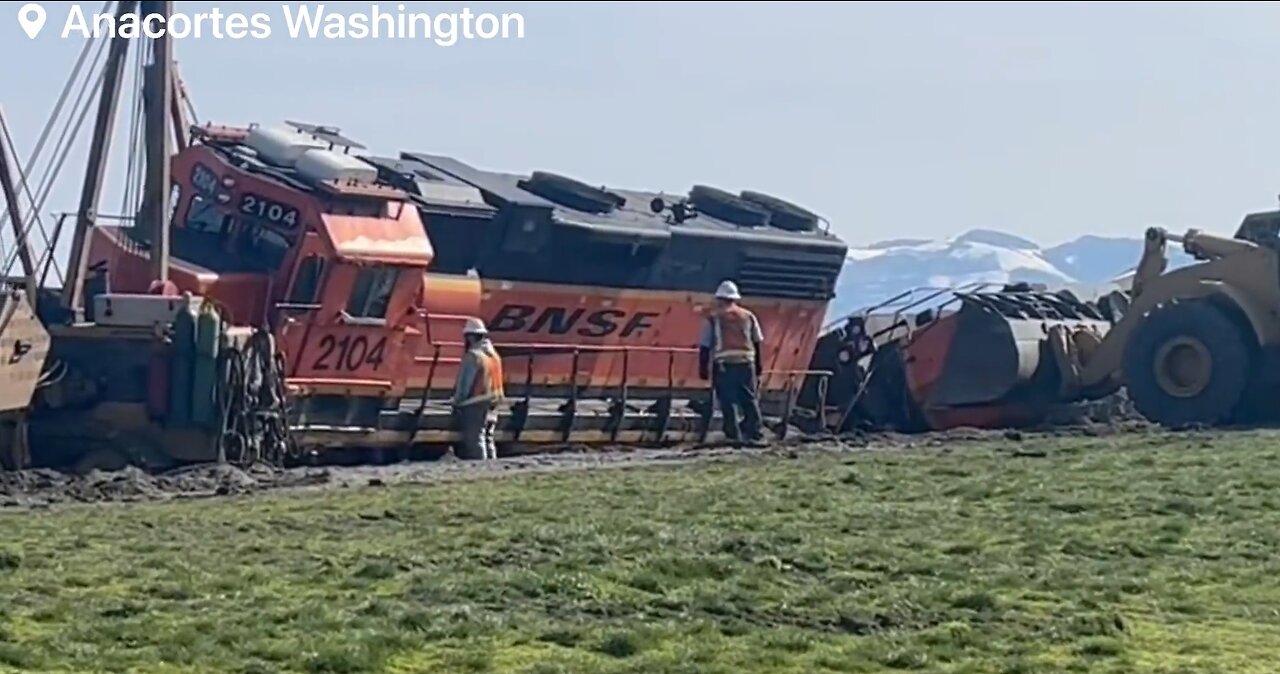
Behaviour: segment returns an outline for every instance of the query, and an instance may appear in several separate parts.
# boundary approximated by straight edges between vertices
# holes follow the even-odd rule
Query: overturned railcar
[[[964,427],[1005,428],[1039,424],[1076,405],[1112,394],[1118,386],[1091,391],[1087,398],[1064,381],[1064,368],[1079,368],[1068,357],[1079,349],[1056,348],[1055,340],[1066,339],[1086,349],[1101,342],[1118,316],[1107,304],[1081,301],[1068,292],[1047,292],[1021,284],[996,288],[976,287],[925,293],[932,305],[925,309],[912,304],[884,313],[869,312],[852,315],[825,333],[816,345],[813,367],[833,372],[825,395],[828,407],[825,422],[828,428],[850,431],[858,429],[918,432]],[[818,382],[809,381],[800,400],[803,408],[816,405]]]

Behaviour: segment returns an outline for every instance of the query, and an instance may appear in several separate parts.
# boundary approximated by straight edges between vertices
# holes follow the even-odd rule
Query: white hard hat
[[[469,335],[484,335],[488,334],[487,328],[481,319],[472,317],[467,319],[464,329],[464,334]]]
[[[720,299],[737,300],[741,298],[737,285],[732,281],[723,281],[716,290],[715,296]]]

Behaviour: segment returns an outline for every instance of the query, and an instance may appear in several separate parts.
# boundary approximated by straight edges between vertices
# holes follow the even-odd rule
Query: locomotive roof
[[[676,223],[671,216],[672,205],[695,202],[693,189],[688,195],[593,186],[560,176],[538,172],[529,175],[483,170],[451,157],[417,152],[401,152],[397,158],[357,155],[366,165],[379,170],[378,184],[410,197],[422,211],[476,217],[493,217],[500,208],[511,207],[548,211],[556,223],[640,243],[668,241],[674,234],[702,238],[721,238],[739,241],[843,253],[848,246],[835,235],[817,226],[817,216],[794,205],[782,203],[791,214],[782,213],[792,222],[793,227],[778,227],[778,203],[767,206],[740,200],[748,194],[720,193],[717,198],[732,201],[727,211],[722,202],[715,208],[701,207],[718,202],[700,202],[695,216]],[[262,161],[243,138],[213,138],[213,144],[228,149],[243,168],[274,178],[295,189],[313,191],[309,180],[292,169]],[[586,203],[579,198],[550,200],[525,186],[540,176],[586,192]],[[736,224],[730,218],[743,216],[741,209],[754,210],[759,220],[749,224]],[[659,214],[651,211],[651,201],[660,197],[667,208]],[[605,208],[576,207],[583,203],[612,205]],[[797,217],[804,221],[805,227],[794,227]]]
[[[385,172],[398,175],[400,180],[410,182],[408,192],[419,207],[430,212],[457,213],[472,215],[494,214],[498,210],[487,203],[483,194],[476,186],[466,183],[440,171],[432,170],[422,163],[409,159],[372,156],[360,156],[362,160]]]
[[[650,208],[651,199],[661,198],[668,204],[684,199],[686,195],[675,195],[641,190],[603,188],[625,199],[625,204],[608,212],[602,213],[580,210],[555,202],[524,189],[520,184],[531,176],[478,169],[451,157],[406,151],[397,160],[366,158],[371,162],[384,166],[389,162],[395,162],[398,172],[434,175],[444,182],[470,185],[482,192],[491,204],[551,210],[558,223],[589,229],[600,233],[639,239],[667,239],[675,232],[685,231],[699,236],[722,237],[779,244],[814,246],[829,248],[843,248],[847,245],[833,234],[817,229],[806,231],[794,231],[773,226],[747,227],[699,212],[697,216],[678,224],[669,223],[665,213],[656,215]],[[432,201],[431,195],[421,194],[423,201]]]

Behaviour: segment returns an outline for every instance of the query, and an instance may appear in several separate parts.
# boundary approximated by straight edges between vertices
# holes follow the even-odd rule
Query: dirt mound
[[[150,474],[133,466],[112,472],[94,471],[84,475],[75,475],[40,469],[14,472],[0,472],[0,506],[14,507],[48,505],[59,503],[109,503],[242,494],[268,489],[307,486],[326,483],[330,478],[329,472],[324,470],[285,471],[263,466],[244,468],[228,465],[205,465],[184,468],[165,473]]]

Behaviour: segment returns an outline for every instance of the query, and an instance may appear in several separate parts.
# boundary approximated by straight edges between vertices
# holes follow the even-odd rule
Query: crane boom
[[[17,191],[13,178],[13,173],[9,163],[9,153],[11,149],[5,141],[4,134],[0,132],[0,189],[8,206],[9,216],[13,228],[17,253],[23,267],[24,284],[30,305],[34,307],[36,303],[36,271],[25,230],[20,217]],[[0,111],[0,129],[7,128],[2,109]]]
[[[121,92],[121,81],[130,39],[119,33],[112,38],[104,71],[104,76],[81,196],[76,218],[76,222],[68,264],[68,275],[63,290],[64,306],[73,312],[76,321],[83,320],[83,282],[87,272],[88,256],[85,246],[89,229],[96,226],[98,205],[104,180],[111,142],[111,132],[114,126]],[[117,23],[138,4],[130,0],[123,0],[117,3]]]
[[[146,106],[147,170],[146,191],[143,209],[144,217],[152,226],[150,240],[150,258],[153,283],[167,284],[170,253],[169,221],[170,217],[170,160],[173,142],[165,127],[174,99],[174,90],[172,72],[172,40],[165,32],[152,41],[152,62],[144,85]],[[145,14],[160,13],[167,19],[172,13],[172,0],[142,3]]]
[[[150,226],[151,268],[155,281],[167,282],[169,255],[169,160],[174,142],[169,136],[165,124],[176,109],[172,40],[166,34],[150,41],[152,61],[144,82],[147,174],[145,199],[139,216]],[[84,319],[83,287],[88,265],[87,239],[89,231],[97,225],[98,210],[122,86],[122,77],[131,39],[118,33],[112,40],[104,69],[103,82],[71,247],[68,276],[63,291],[63,303],[77,321]],[[116,17],[118,21],[135,10],[145,15],[160,14],[166,18],[172,14],[172,1],[121,0],[117,5]]]

